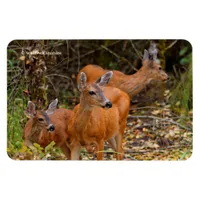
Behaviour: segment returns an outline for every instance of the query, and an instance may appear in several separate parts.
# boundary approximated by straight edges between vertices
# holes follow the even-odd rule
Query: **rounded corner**
[[[183,41],[189,44],[190,45],[192,50],[193,50],[193,47],[190,41],[186,39],[180,39]]]
[[[183,161],[188,161],[192,159],[193,155],[193,151],[192,151],[189,157],[185,160]]]
[[[7,158],[11,160],[12,161],[17,161],[11,157],[7,151],[6,152]]]
[[[7,43],[7,48],[8,48],[10,44],[14,41],[17,41],[17,39],[13,39]]]

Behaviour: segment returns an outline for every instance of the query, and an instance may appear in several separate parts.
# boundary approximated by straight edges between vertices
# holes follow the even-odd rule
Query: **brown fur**
[[[102,108],[101,105],[102,102],[95,102],[95,100],[91,101],[91,97],[88,92],[92,89],[98,93],[93,84],[88,84],[85,89],[81,92],[80,103],[74,109],[72,116],[69,121],[68,130],[69,138],[69,144],[71,151],[71,159],[79,159],[79,155],[81,146],[86,146],[87,150],[91,151],[91,146],[95,148],[93,148],[94,153],[97,152],[97,159],[102,161],[103,157],[103,153],[98,151],[103,151],[104,147],[104,141],[108,141],[112,146],[119,154],[117,154],[117,159],[122,159],[123,155],[122,142],[123,137],[130,104],[130,99],[128,95],[122,91],[117,88],[109,87],[103,87],[102,89],[104,94],[112,103],[112,108],[106,109]]]
[[[152,80],[159,80],[163,81],[167,80],[168,76],[167,75],[155,61],[151,62],[147,60],[143,62],[143,66],[134,74],[130,75],[126,75],[123,73],[119,71],[113,70],[113,76],[109,83],[108,82],[108,86],[111,86],[116,87],[127,93],[130,97],[132,97],[139,93],[142,89],[144,89],[147,84]],[[91,83],[92,82],[96,81],[99,77],[106,73],[109,70],[105,70],[99,66],[100,67],[96,67],[96,65],[89,64],[81,69],[77,77],[77,84],[80,76],[80,73],[83,72],[87,75],[87,82]]]
[[[36,115],[34,118],[30,118],[26,124],[24,129],[23,136],[24,141],[26,145],[30,147],[34,143],[38,143],[40,146],[45,147],[51,142],[54,141],[56,144],[56,146],[60,147],[63,152],[66,156],[68,159],[69,157],[69,149],[66,144],[66,141],[68,137],[67,133],[67,129],[68,121],[72,113],[72,111],[67,109],[61,108],[60,109],[56,109],[54,113],[50,115],[49,116],[51,123],[55,126],[55,130],[52,132],[47,131],[46,125],[47,125],[45,121],[41,124],[38,120],[38,118],[42,117],[41,113],[42,112],[38,110],[36,111]]]

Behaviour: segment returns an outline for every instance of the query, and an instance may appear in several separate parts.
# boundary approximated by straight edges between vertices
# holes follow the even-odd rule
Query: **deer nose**
[[[106,102],[105,107],[107,108],[111,108],[112,107],[112,103],[109,101],[110,102]]]
[[[167,75],[164,79],[164,81],[169,81],[170,79],[169,75],[168,77]]]
[[[55,128],[53,124],[51,124],[49,125],[47,130],[51,132],[52,132],[56,129]]]

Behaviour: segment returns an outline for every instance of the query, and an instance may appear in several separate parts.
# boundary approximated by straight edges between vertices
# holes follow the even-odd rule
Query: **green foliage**
[[[8,69],[13,68],[14,68],[14,66],[18,65],[20,61],[19,61],[17,57],[18,57],[18,55],[16,51],[12,49],[8,49],[7,52],[8,58],[7,59]]]
[[[183,114],[187,114],[190,109],[192,109],[192,55],[191,46],[190,44],[187,46],[185,46],[180,49],[179,54],[180,58],[179,62],[181,68],[183,65],[186,70],[185,72],[180,75],[180,80],[177,81],[176,86],[172,91],[172,95],[171,96],[170,101],[172,105],[174,110],[179,112]]]
[[[182,48],[179,53],[180,56],[185,56],[180,59],[180,64],[183,65],[187,65],[191,63],[192,61],[192,52],[188,52],[189,50],[190,49],[186,46],[187,47]]]
[[[13,145],[13,144],[9,142],[8,144],[7,151],[8,156],[16,160],[47,160],[52,159],[50,160],[59,159],[65,159],[64,155],[62,154],[61,150],[55,147],[55,142],[53,141],[48,145],[44,148],[39,145],[40,144],[34,143],[32,147],[27,147],[22,141],[18,141],[17,144],[18,145]]]
[[[187,152],[184,152],[181,156],[179,160],[184,160],[184,159],[189,152],[190,151],[185,151]]]
[[[23,101],[22,99],[16,98],[13,103],[9,108],[8,106],[7,121],[7,126],[8,140],[9,140],[13,143],[11,144],[17,145],[18,148],[19,146],[19,142],[23,141],[22,140],[22,134],[23,130],[22,126],[26,124],[25,123],[26,117],[24,116],[23,109],[24,108]]]
[[[187,70],[181,77],[181,80],[178,82],[176,86],[172,92],[172,94],[170,98],[170,103],[171,101],[172,106],[175,110],[176,111],[186,113],[184,114],[188,113],[189,110],[192,109],[192,62],[189,66],[188,72]]]

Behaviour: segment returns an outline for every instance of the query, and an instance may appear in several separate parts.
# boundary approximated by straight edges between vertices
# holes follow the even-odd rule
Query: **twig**
[[[131,61],[129,61],[125,58],[118,55],[114,52],[106,47],[107,46],[101,45],[102,48],[106,50],[110,53],[116,57],[120,60],[127,62],[135,71],[137,71],[139,70],[135,68],[130,62]]]
[[[140,59],[142,60],[143,56],[142,55],[136,48],[131,39],[130,42],[133,48]]]
[[[53,84],[53,83],[49,77],[47,76],[45,76],[48,80],[50,84],[51,84],[53,88],[57,95],[57,91],[54,85]]]
[[[172,47],[177,41],[176,39],[175,41],[173,41],[170,45],[165,48],[165,51]]]
[[[159,148],[146,150],[140,150],[138,151],[134,150],[130,150],[128,149],[123,152],[127,153],[125,152],[130,153],[135,153],[133,154],[141,153],[145,153],[155,151],[162,151],[168,149],[173,149],[171,150],[175,149],[188,147],[192,147],[192,145],[178,145],[174,146],[162,147]]]
[[[106,46],[102,45],[101,46],[102,48],[106,50],[113,55],[119,59],[120,59],[120,56],[118,55],[114,52],[107,48]]]
[[[13,100],[15,96],[16,95],[13,95],[13,94],[15,91],[16,89],[16,92],[20,81],[20,79],[16,81],[16,84],[12,90],[8,98],[8,106],[10,104],[11,100]],[[12,94],[13,96],[12,98]]]
[[[142,107],[138,107],[134,108],[139,110],[140,109],[167,109],[163,107],[149,106],[144,106]]]
[[[149,124],[144,124],[146,125],[137,125],[131,128],[132,131],[136,129],[140,129],[146,127],[151,127],[153,125]]]
[[[175,149],[179,148],[192,147],[192,145],[176,145],[176,146],[160,147],[160,148],[145,150],[137,150],[139,151],[135,150],[132,150],[128,149],[124,150],[124,153],[131,153],[135,154],[140,153],[145,153],[155,151],[162,151],[168,149]],[[97,151],[100,152],[111,154],[122,154],[122,153],[111,150],[104,150],[102,151]],[[89,153],[85,150],[81,150],[82,153]]]
[[[69,66],[69,41],[67,39],[67,70]]]
[[[68,77],[64,75],[58,74],[48,74],[50,75],[46,75],[46,77],[57,76],[70,80],[72,84],[72,85],[74,89],[74,84],[71,78]]]
[[[131,118],[144,118],[155,119],[163,121],[166,121],[179,126],[180,127],[187,130],[192,131],[192,128],[181,125],[181,124],[170,119],[163,118],[152,116],[147,116],[143,115],[145,116],[141,116],[137,115],[139,116],[131,116],[127,117],[130,119]]]
[[[98,48],[87,52],[87,53],[81,55],[80,58],[81,59],[96,52],[97,51],[101,50],[102,48],[103,47],[98,47]],[[65,62],[67,60],[68,65],[70,62],[76,61],[74,60],[78,59],[78,57],[70,59],[67,57],[65,58],[55,66],[55,67],[60,65],[61,63],[65,64],[64,60]],[[117,41],[116,41],[111,44],[110,44],[106,47],[112,46],[122,41],[119,41],[121,40]]]
[[[79,72],[80,66],[80,57],[79,44],[79,40],[77,40],[77,47],[78,45],[77,49],[78,63],[78,68],[77,72]]]

